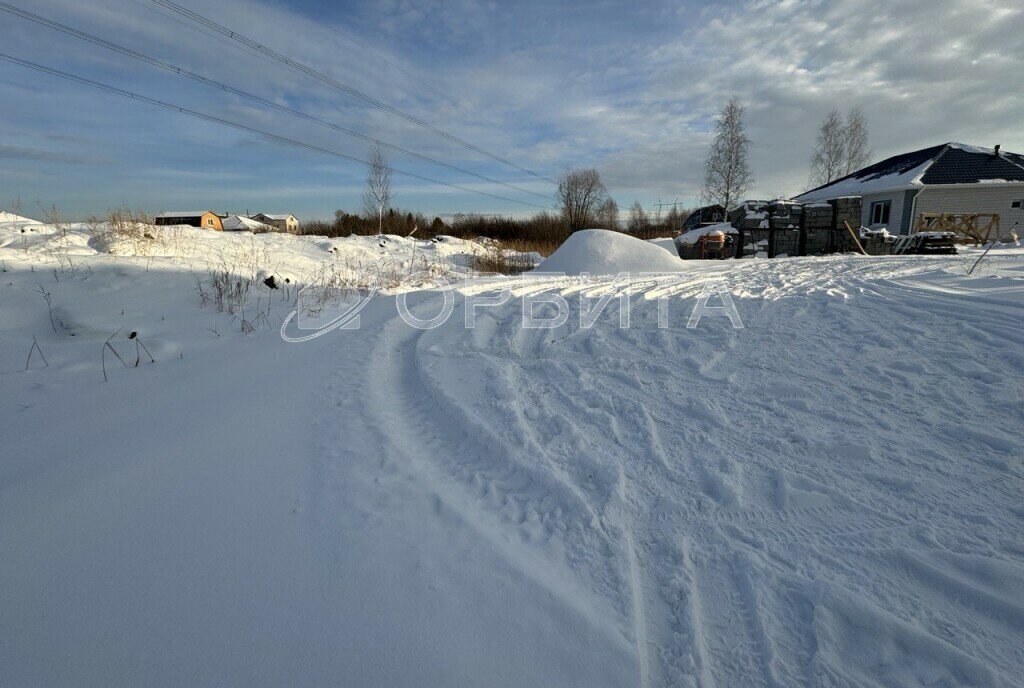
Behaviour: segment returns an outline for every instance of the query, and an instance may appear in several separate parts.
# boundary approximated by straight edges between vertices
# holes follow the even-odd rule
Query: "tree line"
[[[393,205],[396,195],[391,186],[393,170],[379,142],[370,149],[361,215],[338,209],[333,222],[307,222],[304,229],[307,233],[331,236],[393,234],[431,238],[444,234],[468,238],[484,236],[508,242],[560,243],[571,233],[588,228],[624,230],[644,238],[677,235],[692,210],[673,205],[663,216],[659,207],[652,213],[646,212],[639,201],[634,201],[623,224],[620,220],[620,209],[595,168],[567,169],[558,177],[554,212],[543,211],[527,218],[459,214],[447,222],[438,217],[430,219],[418,212],[400,210]],[[746,107],[737,99],[730,99],[715,120],[712,140],[705,160],[704,180],[699,199],[703,206],[720,205],[728,212],[738,205],[755,184],[748,157],[751,144],[746,127]],[[853,109],[843,116],[836,109],[829,113],[820,125],[810,163],[810,186],[815,187],[830,183],[865,166],[870,159],[867,120],[859,109]]]
[[[739,100],[731,99],[715,121],[714,137],[705,162],[705,179],[700,199],[707,205],[719,205],[729,211],[736,207],[753,186],[754,179],[748,160],[751,141],[747,135],[745,122],[746,108]],[[864,113],[855,107],[844,116],[832,109],[820,125],[810,163],[809,185],[814,188],[828,184],[861,169],[869,163],[871,155],[868,139],[868,126]]]

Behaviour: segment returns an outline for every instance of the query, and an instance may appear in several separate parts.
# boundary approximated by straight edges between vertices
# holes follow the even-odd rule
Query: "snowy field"
[[[514,278],[507,302],[478,309],[474,329],[465,327],[466,298],[494,297],[501,279],[464,279],[477,243],[226,235],[184,229],[128,243],[96,227],[31,225],[0,220],[0,684],[14,686],[1016,686],[1024,669],[1024,249],[995,249],[972,277],[965,274],[979,253],[940,257],[835,257],[683,263],[660,244],[586,236],[559,251],[542,270],[612,272],[642,268],[666,274],[627,279],[541,275]],[[285,343],[277,331],[296,299],[296,286],[327,272],[421,277],[384,290],[362,310],[358,329],[340,329],[302,344]],[[685,325],[709,279],[726,286],[745,327],[707,314],[690,330]],[[555,330],[522,327],[523,299],[564,297],[570,318]],[[432,319],[445,301],[430,276],[459,282],[452,317],[440,327],[416,330],[398,314],[397,292],[413,315]],[[621,329],[616,299],[590,328],[580,328],[580,296],[629,293],[631,326]],[[222,268],[254,278],[241,307],[216,303],[213,281]]]

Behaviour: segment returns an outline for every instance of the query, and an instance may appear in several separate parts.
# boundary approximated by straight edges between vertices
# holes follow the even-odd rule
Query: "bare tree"
[[[753,179],[747,159],[750,141],[746,134],[744,121],[745,107],[738,100],[734,99],[728,102],[715,122],[715,137],[706,161],[705,180],[702,195],[707,204],[719,204],[728,212],[736,205],[753,184]]]
[[[811,164],[810,182],[813,187],[827,184],[859,170],[868,164],[870,156],[866,118],[860,110],[855,108],[848,113],[844,121],[837,111],[833,110],[825,119],[820,127]]]
[[[640,232],[648,228],[648,218],[639,201],[635,200],[630,209],[630,214],[628,226],[628,230],[633,233]]]
[[[559,178],[557,197],[561,207],[563,217],[572,232],[587,228],[595,218],[598,209],[602,207],[609,198],[607,191],[596,169],[591,168],[578,170],[569,168]]]
[[[682,221],[680,212],[677,206],[674,203],[666,214],[665,222],[667,229],[673,232],[677,232],[681,230],[682,226]]]
[[[847,163],[846,144],[846,129],[838,111],[832,110],[825,119],[820,126],[811,163],[810,183],[812,187],[816,187],[828,184],[846,174]]]
[[[363,199],[364,213],[369,217],[376,215],[378,219],[378,234],[383,234],[383,217],[385,210],[389,209],[391,202],[395,196],[391,189],[391,181],[393,170],[378,141],[371,150],[368,162],[368,171]]]
[[[866,118],[860,108],[855,108],[848,113],[844,130],[844,161],[843,176],[848,175],[864,167],[869,163],[871,155],[868,140],[868,130]]]
[[[619,227],[618,219],[619,209],[616,202],[613,198],[609,197],[597,208],[598,224],[602,227],[611,230],[617,230]]]

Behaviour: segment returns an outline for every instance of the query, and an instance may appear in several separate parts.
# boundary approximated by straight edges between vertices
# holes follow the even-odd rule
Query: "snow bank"
[[[614,302],[587,328],[578,278],[522,278],[523,298],[493,299],[469,329],[460,305],[435,329],[412,328],[393,297],[374,298],[361,313],[361,325],[296,345],[282,343],[276,327],[294,307],[294,292],[253,284],[245,314],[202,304],[196,281],[211,262],[297,270],[388,254],[397,262],[430,255],[453,265],[480,243],[388,237],[317,238],[182,230],[178,258],[97,253],[86,228],[51,238],[48,224],[38,233],[1,229],[0,306],[0,653],[4,686],[458,686],[699,686],[1012,686],[1024,671],[1024,549],[1021,545],[1024,357],[1018,323],[1024,300],[1024,249],[1004,250],[968,277],[965,257],[835,255],[776,261],[693,261],[685,274],[631,283],[631,326],[624,329]],[[592,269],[655,268],[682,263],[653,243],[593,230],[571,238],[550,264]],[[543,291],[563,295],[569,316],[557,330],[523,328],[524,298]],[[711,275],[732,295],[745,327],[710,313],[685,327]],[[425,289],[406,298],[409,311],[422,320],[437,317],[449,294]],[[592,280],[592,296],[619,293],[610,276]],[[497,286],[482,280],[469,287],[498,298]]]
[[[4,211],[0,211],[0,225],[11,223],[21,225],[37,225],[44,224],[39,221],[29,218],[24,217]]]
[[[660,247],[671,253],[674,257],[677,253],[673,238],[664,237],[666,238],[658,238],[647,240],[647,242]]]
[[[616,274],[622,272],[673,272],[685,270],[685,266],[679,258],[673,256],[662,248],[640,239],[618,232],[600,229],[589,229],[574,233],[547,259],[538,268],[538,272],[551,272],[575,275],[583,273],[596,274]]]
[[[444,235],[430,240],[396,235],[329,237],[271,232],[228,231],[222,232],[182,225],[158,226],[141,223],[126,223],[114,226],[106,222],[51,225],[3,213],[0,223],[0,256],[8,260],[29,262],[64,260],[145,258],[153,269],[177,269],[187,264],[191,270],[217,269],[254,276],[258,271],[297,283],[305,283],[308,277],[328,269],[357,281],[375,279],[378,284],[391,285],[399,281],[422,286],[424,275],[461,275],[473,272],[474,258],[493,248],[487,239],[469,240]],[[515,257],[539,262],[539,255],[505,251]]]

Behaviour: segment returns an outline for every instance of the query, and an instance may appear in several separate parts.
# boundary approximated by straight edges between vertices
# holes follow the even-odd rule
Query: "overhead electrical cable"
[[[4,53],[0,53],[0,60],[19,65],[37,71],[92,87],[111,93],[214,123],[261,136],[277,142],[336,157],[364,165],[369,164],[365,160],[335,150],[283,136],[243,124],[235,122],[139,94],[73,74],[18,58]],[[447,187],[504,201],[546,210],[548,207],[491,193],[428,177],[392,167],[394,173],[429,183],[442,185]]]
[[[515,169],[554,184],[553,180],[448,132],[424,120],[344,83],[322,72],[288,57],[256,41],[238,33],[170,0],[150,0],[152,2],[175,12],[202,26],[214,31],[231,40],[238,42],[291,68],[312,77],[333,88],[448,140]]]
[[[162,69],[205,84],[274,109],[372,143],[379,143],[381,146],[454,171],[472,176],[487,182],[546,199],[547,195],[519,187],[425,155],[313,116],[298,110],[212,79],[165,61],[87,33],[61,23],[43,17],[0,0],[0,10],[80,39]]]
[[[456,98],[446,93],[409,70],[396,63],[387,57],[375,51],[336,27],[324,24],[325,28],[363,51],[404,75],[413,82],[417,83],[442,98],[464,112],[495,127],[501,126],[481,113],[464,105]]]

